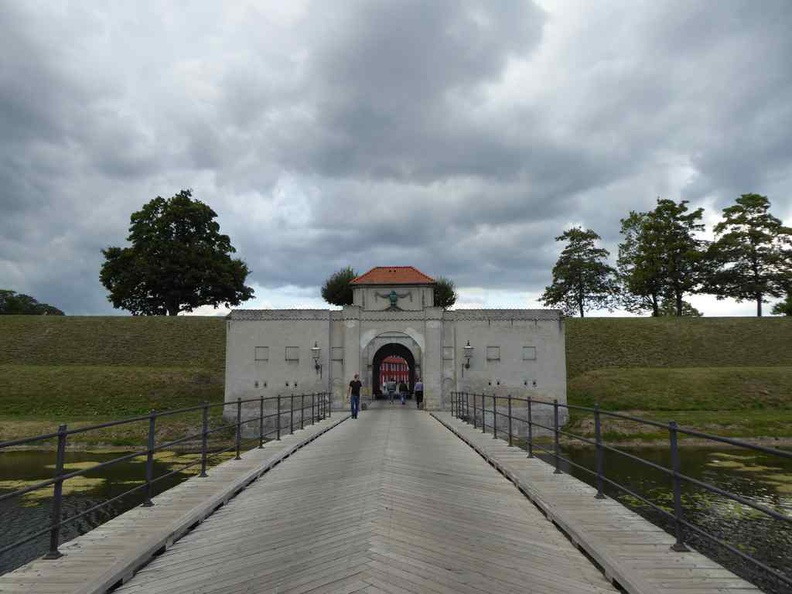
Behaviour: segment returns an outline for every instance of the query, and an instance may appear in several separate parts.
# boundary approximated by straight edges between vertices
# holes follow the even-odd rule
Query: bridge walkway
[[[536,458],[527,459],[526,452],[471,426],[455,418],[449,412],[433,412],[433,416],[461,438],[516,485],[557,525],[584,551],[601,566],[607,576],[629,592],[675,594],[701,594],[708,592],[723,594],[758,594],[762,591],[705,556],[693,550],[683,552],[671,551],[675,538],[613,499],[595,499],[596,489],[567,474],[554,474],[554,467]]]
[[[455,435],[427,413],[398,405],[375,406],[355,420],[349,419],[304,448],[248,488],[153,561],[118,590],[119,594],[306,592],[470,593],[475,594],[502,592],[587,593],[617,592],[603,574],[528,500],[512,484]]]

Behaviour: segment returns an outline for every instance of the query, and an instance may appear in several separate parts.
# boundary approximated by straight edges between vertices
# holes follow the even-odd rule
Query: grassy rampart
[[[792,318],[700,318],[696,319],[594,318],[567,320],[568,397],[571,404],[590,405],[597,401],[607,410],[630,410],[655,419],[673,419],[713,432],[745,436],[792,436]],[[219,317],[92,317],[0,316],[0,440],[37,429],[50,430],[54,422],[88,422],[144,413],[150,410],[222,401],[225,351],[225,320]],[[652,438],[629,427],[613,427],[626,438]],[[584,419],[575,419],[581,432],[589,428]]]
[[[100,317],[0,316],[0,440],[50,431],[56,422],[67,422],[71,426],[96,423],[106,420],[144,414],[153,409],[166,409],[191,406],[205,402],[222,402],[224,381],[225,321],[219,317]],[[109,433],[108,441],[115,443],[139,443],[146,429],[143,423]],[[184,423],[201,422],[196,418],[174,418],[162,420],[159,433],[162,438],[183,434]]]
[[[659,421],[670,420],[708,432],[743,437],[792,437],[792,318],[594,318],[567,320],[568,401],[573,404],[592,406],[596,401],[604,410],[625,411]],[[624,422],[609,422],[605,428],[613,439],[650,440],[667,437],[662,431]],[[575,429],[584,434],[591,434],[593,427],[587,415],[572,414]]]

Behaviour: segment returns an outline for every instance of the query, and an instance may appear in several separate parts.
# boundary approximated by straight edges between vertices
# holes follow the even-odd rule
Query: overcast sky
[[[186,187],[218,213],[220,225],[252,272],[248,280],[258,295],[244,307],[324,307],[318,289],[330,273],[349,264],[361,273],[376,265],[412,265],[433,276],[445,275],[456,282],[462,307],[536,307],[561,247],[553,238],[574,224],[598,231],[615,258],[620,219],[631,210],[650,210],[658,196],[704,206],[710,226],[742,192],[768,195],[775,215],[792,225],[792,1],[637,1],[466,0],[169,2],[0,0],[0,287],[26,293],[73,314],[115,314],[98,279],[103,247],[126,244],[130,214],[156,196],[170,197]],[[700,297],[692,300],[707,315],[752,315],[756,306]]]

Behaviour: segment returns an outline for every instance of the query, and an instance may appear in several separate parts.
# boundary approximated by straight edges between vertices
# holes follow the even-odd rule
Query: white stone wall
[[[245,399],[299,393],[321,392],[327,389],[329,369],[330,312],[326,310],[248,311],[239,310],[232,313],[227,322],[225,401],[232,402],[239,398]],[[315,344],[320,347],[321,375],[316,372],[311,349]]]
[[[566,403],[565,347],[564,324],[559,312],[551,310],[465,310],[447,311],[433,307],[399,311],[369,310],[360,305],[351,305],[340,311],[318,310],[234,310],[227,321],[226,402],[247,398],[317,392],[332,390],[336,408],[347,407],[347,386],[354,373],[360,372],[364,397],[372,393],[372,362],[378,349],[389,343],[401,344],[409,349],[415,359],[418,374],[424,381],[426,407],[430,409],[450,409],[452,391],[462,391],[552,400]],[[315,343],[321,348],[321,375],[316,372],[310,351]],[[465,345],[469,342],[473,349],[470,367],[465,369]]]
[[[526,396],[566,402],[565,339],[563,319],[554,311],[542,310],[466,310],[446,313],[445,371],[447,375],[452,364],[456,388],[462,391],[494,393],[511,393],[515,396]],[[474,349],[469,368],[462,367],[465,360],[464,346],[469,342]]]

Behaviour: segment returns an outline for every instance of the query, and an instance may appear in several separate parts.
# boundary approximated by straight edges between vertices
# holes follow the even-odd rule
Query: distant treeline
[[[29,295],[17,293],[11,290],[0,289],[0,314],[13,315],[57,315],[61,316],[65,315],[63,311],[55,307],[45,303],[41,303]]]
[[[773,314],[792,315],[792,228],[784,226],[781,220],[770,214],[770,203],[767,197],[756,194],[743,194],[733,205],[724,209],[721,221],[713,227],[715,241],[707,241],[696,235],[704,230],[702,207],[690,212],[686,202],[658,198],[656,208],[648,212],[632,212],[621,220],[622,242],[619,246],[616,267],[608,265],[609,252],[596,244],[602,238],[592,230],[574,226],[555,239],[567,243],[552,271],[553,279],[541,298],[544,305],[562,308],[567,314],[584,316],[586,311],[619,307],[634,313],[650,312],[652,316],[701,316],[684,298],[693,294],[709,294],[721,299],[732,298],[738,301],[755,301],[758,316],[762,316],[762,306],[769,298],[787,298],[772,309]]]

